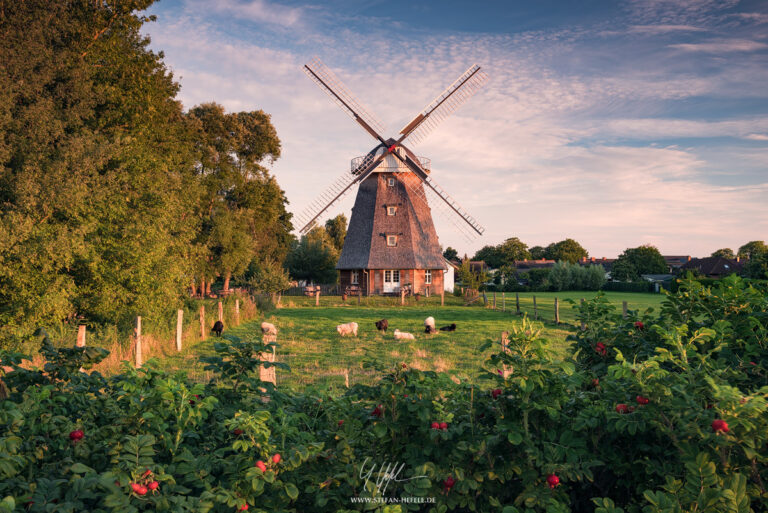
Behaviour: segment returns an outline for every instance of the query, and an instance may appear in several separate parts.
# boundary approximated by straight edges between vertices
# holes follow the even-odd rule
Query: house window
[[[359,271],[355,270],[354,270],[352,271],[351,272],[351,277],[350,282],[353,286],[359,284]]]
[[[400,270],[384,270],[384,283],[400,283]]]
[[[397,208],[396,206],[388,206],[387,209],[387,215],[390,216],[395,216]]]
[[[395,235],[387,235],[387,246],[394,247],[398,246],[397,245],[397,236]]]
[[[425,271],[425,284],[431,284],[432,282],[432,270],[430,269],[426,270]]]
[[[387,179],[388,185],[390,187],[394,187],[395,185],[395,178],[391,177]]]

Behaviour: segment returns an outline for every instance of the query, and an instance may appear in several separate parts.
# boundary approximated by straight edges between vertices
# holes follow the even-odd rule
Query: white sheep
[[[358,331],[358,324],[355,322],[350,322],[345,324],[341,324],[336,327],[338,333],[341,336],[352,334],[357,337]]]
[[[261,329],[263,334],[265,335],[269,334],[273,335],[277,335],[277,328],[273,324],[266,322],[262,322],[261,325]]]
[[[435,318],[430,316],[425,319],[424,323],[425,329],[425,333],[431,334],[436,332],[435,325]]]
[[[401,332],[400,330],[396,329],[394,331],[394,338],[398,340],[414,340],[415,338],[413,334],[405,332]]]

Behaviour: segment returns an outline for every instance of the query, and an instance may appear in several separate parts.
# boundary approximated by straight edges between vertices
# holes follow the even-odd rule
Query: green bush
[[[622,292],[655,292],[655,284],[647,281],[639,281],[637,282],[607,282],[602,285],[601,290],[605,291]]]

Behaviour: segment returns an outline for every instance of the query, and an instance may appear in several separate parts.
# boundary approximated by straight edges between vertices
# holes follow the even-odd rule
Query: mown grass
[[[440,296],[422,299],[408,298],[402,307],[399,298],[381,297],[361,298],[359,306],[357,298],[348,298],[345,303],[337,296],[320,297],[320,306],[315,306],[315,298],[284,297],[279,308],[252,322],[225,330],[230,334],[242,337],[260,335],[259,322],[266,320],[275,324],[279,329],[277,361],[290,365],[291,372],[277,371],[278,386],[300,389],[309,385],[337,389],[358,383],[373,383],[381,374],[367,364],[375,362],[377,367],[390,366],[403,362],[414,368],[449,372],[457,378],[475,381],[482,372],[482,365],[491,350],[481,352],[480,347],[488,340],[499,341],[502,332],[520,319],[515,313],[515,295],[506,294],[506,311],[502,311],[501,294],[497,293],[495,311],[491,294],[486,308],[481,299],[472,306],[465,306],[462,298],[446,295],[444,307],[440,305]],[[561,301],[560,311],[561,325],[554,324],[554,297],[575,299],[592,297],[595,293],[569,292],[565,293],[536,293],[542,337],[548,340],[556,355],[565,356],[569,344],[565,338],[574,329],[575,313],[569,303]],[[213,353],[213,338],[194,344],[181,353],[164,360],[164,367],[187,370],[193,377],[208,378],[197,360],[199,356]],[[652,294],[608,293],[607,298],[621,310],[621,301],[627,301],[631,310],[657,307],[663,297]],[[458,331],[428,335],[424,333],[423,320],[432,315],[438,327],[455,323]],[[361,326],[357,337],[340,337],[335,329],[337,324],[355,321]],[[521,312],[533,317],[533,294],[520,294]],[[415,334],[415,341],[396,341],[392,334],[395,328]],[[388,318],[390,330],[387,334],[378,333],[374,325],[376,320]]]

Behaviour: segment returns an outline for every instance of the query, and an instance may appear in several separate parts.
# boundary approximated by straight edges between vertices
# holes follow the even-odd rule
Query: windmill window
[[[387,179],[388,185],[390,187],[394,187],[395,185],[395,179],[391,177]]]
[[[355,270],[354,269],[351,273],[350,284],[355,285],[359,284],[359,271]]]
[[[425,284],[431,284],[432,282],[432,270],[430,269],[426,270],[425,271]]]
[[[397,236],[395,235],[388,235],[387,238],[387,246],[393,247],[397,246]]]
[[[396,206],[388,206],[387,209],[387,215],[390,216],[395,216],[397,208]]]

